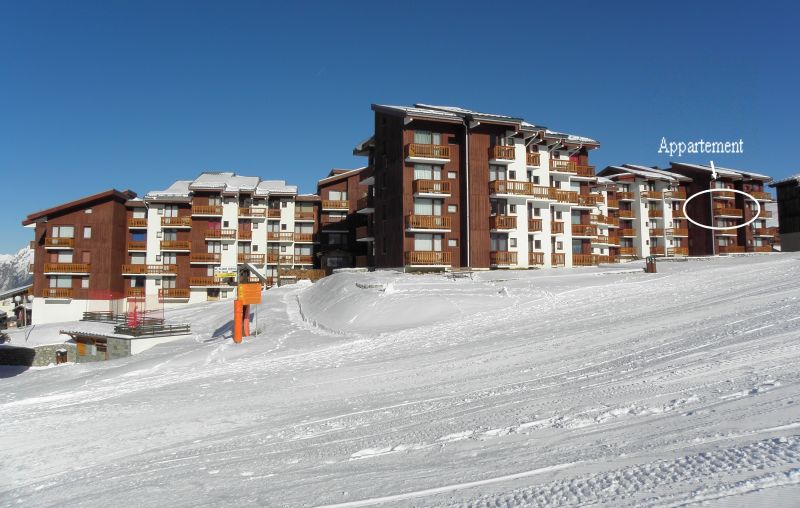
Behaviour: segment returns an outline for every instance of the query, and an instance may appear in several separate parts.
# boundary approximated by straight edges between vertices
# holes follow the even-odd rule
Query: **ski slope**
[[[158,346],[140,355],[118,361],[37,369],[0,379],[0,505],[163,506],[257,505],[262,506],[681,506],[700,502],[707,506],[799,505],[800,481],[800,255],[783,254],[658,263],[659,274],[642,274],[640,264],[565,270],[501,271],[477,274],[473,280],[383,272],[336,274],[317,283],[269,290],[257,312],[258,335],[237,346],[230,341],[231,303],[210,303],[171,311],[170,320],[192,322],[195,339]]]

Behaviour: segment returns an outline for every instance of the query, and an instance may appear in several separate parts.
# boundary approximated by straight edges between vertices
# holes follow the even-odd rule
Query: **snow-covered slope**
[[[316,284],[270,290],[257,310],[257,328],[264,334],[237,345],[230,343],[230,302],[190,306],[169,313],[172,320],[193,322],[194,339],[160,346],[135,357],[112,362],[34,370],[0,380],[0,504],[107,506],[111,505],[410,506],[674,506],[703,501],[712,506],[794,505],[800,496],[800,311],[800,262],[795,254],[782,254],[659,264],[659,274],[600,268],[480,274],[474,280],[392,274],[339,274]]]
[[[26,246],[15,254],[0,254],[0,290],[15,288],[29,284],[32,278],[31,274],[28,273],[28,268],[33,258],[33,251]]]

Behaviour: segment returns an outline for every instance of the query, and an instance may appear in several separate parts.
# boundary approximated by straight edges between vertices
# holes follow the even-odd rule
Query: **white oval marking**
[[[761,211],[761,206],[757,199],[751,195],[743,191],[735,189],[730,189],[714,188],[700,191],[687,198],[684,202],[682,208],[686,219],[692,223],[700,227],[711,230],[724,230],[741,228],[749,225],[757,219]],[[748,199],[752,200],[756,205],[756,210],[753,217],[748,221],[736,226],[711,226],[699,223],[690,217],[686,209],[689,202],[696,197],[702,194],[715,192],[717,191],[732,192],[744,195]],[[713,210],[711,220],[714,221]]]

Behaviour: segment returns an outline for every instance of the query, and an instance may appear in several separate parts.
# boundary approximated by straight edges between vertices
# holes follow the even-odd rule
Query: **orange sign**
[[[257,304],[261,303],[261,283],[242,283],[238,285],[238,300],[244,305]]]

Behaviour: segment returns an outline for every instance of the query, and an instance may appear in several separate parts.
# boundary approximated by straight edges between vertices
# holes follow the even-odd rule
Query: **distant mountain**
[[[33,259],[33,251],[26,246],[15,254],[0,254],[0,290],[10,289],[26,285],[30,283],[32,279],[32,275],[28,273],[28,267]]]

